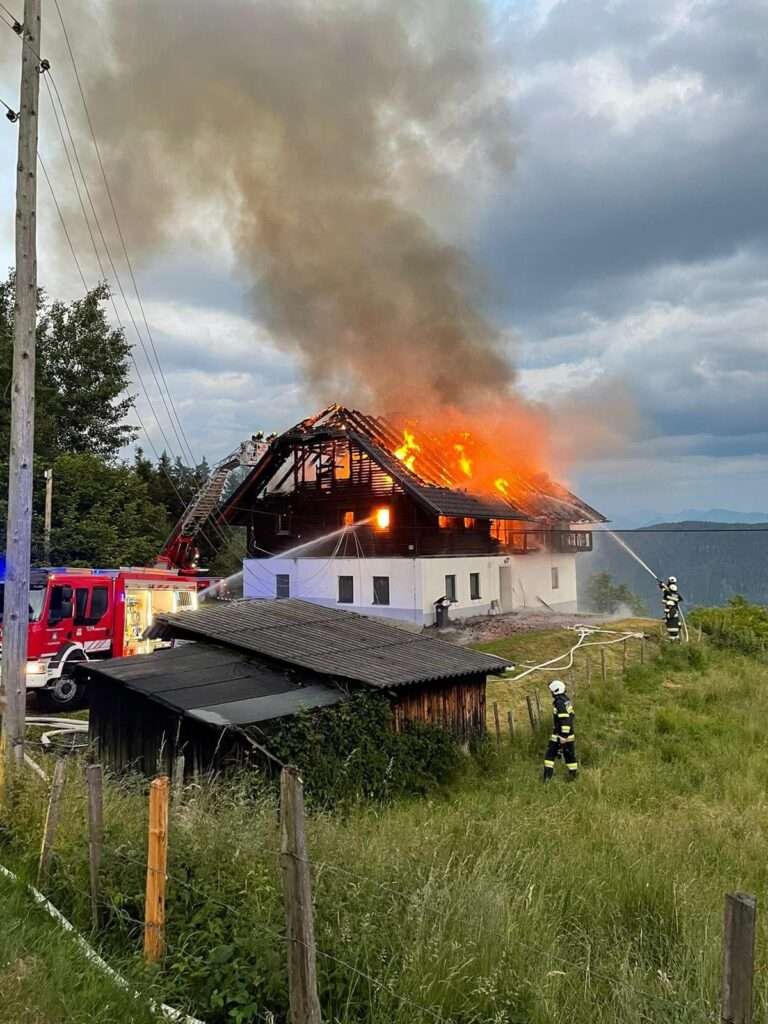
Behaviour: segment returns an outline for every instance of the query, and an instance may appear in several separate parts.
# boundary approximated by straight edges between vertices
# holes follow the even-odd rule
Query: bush
[[[768,608],[747,602],[742,596],[736,596],[723,608],[697,608],[689,615],[689,621],[693,626],[701,628],[703,634],[718,646],[732,648],[747,654],[764,653],[768,644]]]
[[[271,730],[268,741],[269,747],[282,761],[296,765],[303,771],[307,801],[315,806],[328,807],[362,798],[383,801],[401,794],[422,794],[452,778],[461,764],[461,755],[457,743],[451,734],[437,727],[415,724],[400,733],[393,732],[391,725],[391,704],[384,695],[358,693],[339,706],[319,712],[305,712],[291,719],[285,719]]]

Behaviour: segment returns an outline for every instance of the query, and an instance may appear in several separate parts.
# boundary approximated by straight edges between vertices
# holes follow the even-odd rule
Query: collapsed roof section
[[[291,428],[275,439],[260,461],[222,508],[222,518],[231,523],[245,521],[242,512],[247,503],[262,498],[297,450],[341,441],[348,442],[366,455],[386,480],[408,494],[428,512],[440,516],[500,520],[560,522],[591,524],[607,521],[603,516],[565,488],[543,476],[535,479],[519,478],[514,501],[499,494],[494,496],[475,494],[465,489],[440,454],[439,446],[426,435],[420,434],[418,468],[395,455],[402,443],[402,435],[385,417],[375,417],[334,404]]]

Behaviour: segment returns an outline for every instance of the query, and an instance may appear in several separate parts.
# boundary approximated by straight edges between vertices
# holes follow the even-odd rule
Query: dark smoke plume
[[[130,244],[145,251],[185,235],[185,225],[208,209],[212,238],[225,227],[239,262],[253,275],[256,306],[278,344],[298,354],[315,394],[387,410],[449,404],[465,409],[478,400],[506,397],[514,378],[497,331],[482,312],[482,293],[466,255],[447,240],[458,235],[467,180],[479,196],[513,165],[511,115],[488,35],[485,5],[477,0],[215,0],[120,0],[105,6],[106,25],[94,25],[94,38],[109,39],[110,59],[102,67],[89,66],[87,89]]]

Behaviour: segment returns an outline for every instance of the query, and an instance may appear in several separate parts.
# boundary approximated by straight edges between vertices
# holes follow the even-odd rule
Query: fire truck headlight
[[[47,668],[44,662],[37,660],[27,661],[27,675],[43,675],[47,673]]]

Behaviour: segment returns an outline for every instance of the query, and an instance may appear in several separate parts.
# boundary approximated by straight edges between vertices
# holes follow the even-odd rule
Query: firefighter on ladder
[[[667,637],[670,641],[676,642],[680,640],[681,620],[680,605],[683,601],[683,597],[679,592],[677,578],[671,575],[666,582],[657,580],[659,586],[662,591],[662,599]]]
[[[561,755],[567,769],[567,781],[573,781],[577,777],[578,765],[576,757],[574,723],[575,715],[573,706],[566,692],[565,684],[559,680],[555,680],[548,685],[553,699],[553,731],[545,754],[543,780],[546,784],[553,778],[555,762]]]

